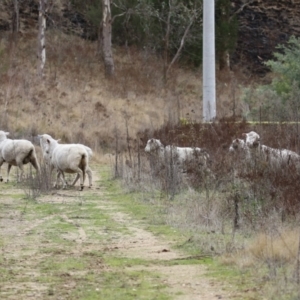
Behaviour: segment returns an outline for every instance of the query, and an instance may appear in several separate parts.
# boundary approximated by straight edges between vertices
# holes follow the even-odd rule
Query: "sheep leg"
[[[40,173],[40,167],[38,162],[36,158],[34,157],[30,159],[32,160],[30,161],[32,165],[35,169],[37,172],[38,173]]]
[[[24,167],[22,162],[21,162],[17,164],[20,170],[20,174],[17,180],[17,182],[20,182],[22,180],[24,172]],[[8,169],[7,176],[7,182],[9,179],[9,174],[11,165]]]
[[[88,167],[86,171],[86,173],[88,176],[89,184],[89,188],[93,187],[92,186],[92,170]]]
[[[8,164],[7,173],[7,178],[6,182],[9,182],[9,176],[12,165],[10,164]]]
[[[52,179],[52,173],[54,169],[53,165],[51,163],[50,168],[50,175],[49,173],[50,179]],[[53,187],[56,188],[56,184],[58,183],[55,183]]]
[[[56,181],[54,185],[54,188],[58,188],[58,182],[60,178],[60,171],[57,171]]]
[[[77,173],[75,178],[71,185],[72,186],[74,186],[80,177],[81,176]]]
[[[92,186],[92,172],[90,168],[88,167],[86,171],[86,173],[88,176],[89,184],[89,188],[93,187]],[[80,174],[77,174],[74,180],[71,185],[74,186],[80,177]]]
[[[59,180],[61,180],[63,184],[63,187],[61,188],[65,189],[67,185],[66,180],[65,182],[64,172],[63,172],[59,170],[57,172],[57,177],[55,186],[58,188],[58,184]]]
[[[3,179],[3,178],[1,174],[1,166],[3,165],[4,161],[3,159],[0,159],[0,180],[2,183]]]
[[[63,183],[63,188],[64,190],[67,186],[68,185],[65,179],[65,176],[63,171],[60,171],[61,179]]]
[[[77,173],[80,177],[80,189],[78,190],[82,191],[84,187],[85,175],[86,171],[85,170],[81,170],[78,166],[77,171]]]

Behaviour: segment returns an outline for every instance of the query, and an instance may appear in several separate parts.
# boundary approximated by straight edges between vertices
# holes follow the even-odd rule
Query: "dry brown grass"
[[[116,77],[112,80],[105,79],[101,60],[97,54],[97,43],[86,41],[74,36],[68,36],[51,29],[47,34],[47,60],[45,74],[45,80],[41,81],[36,75],[37,68],[36,53],[36,31],[20,37],[18,42],[14,47],[9,36],[2,38],[0,46],[1,60],[4,62],[0,71],[0,80],[2,87],[0,95],[1,119],[0,128],[8,130],[16,137],[22,136],[27,137],[39,133],[48,133],[67,142],[78,142],[87,144],[97,152],[111,150],[114,143],[114,130],[119,130],[121,137],[125,136],[127,128],[130,138],[135,139],[138,133],[147,129],[151,131],[158,129],[168,122],[176,123],[181,119],[200,121],[202,117],[201,88],[201,72],[181,69],[177,67],[173,69],[168,85],[163,85],[161,62],[159,58],[146,53],[140,52],[133,48],[123,49],[114,49],[114,54],[116,66]],[[230,90],[220,82],[218,88],[222,95],[222,102],[230,101]],[[220,116],[232,113],[220,104]],[[124,139],[119,142],[124,146]]]
[[[295,230],[285,230],[274,235],[267,234],[263,233],[258,234],[247,248],[246,253],[256,259],[263,261],[269,261],[285,263],[289,262],[290,263],[296,261],[298,249],[299,239],[299,231]]]
[[[222,258],[223,263],[228,264],[235,264],[241,267],[253,267],[265,263],[270,265],[272,264],[281,266],[285,264],[289,264],[296,267],[297,256],[298,254],[299,234],[299,230],[292,228],[285,228],[275,233],[269,233],[261,232],[257,234],[247,242],[243,250],[233,253],[224,255]]]

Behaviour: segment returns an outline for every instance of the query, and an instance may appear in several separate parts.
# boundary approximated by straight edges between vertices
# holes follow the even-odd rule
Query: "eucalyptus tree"
[[[114,21],[113,25],[114,39],[117,43],[128,45],[135,44],[140,46],[147,50],[160,54],[163,59],[163,70],[164,78],[166,79],[171,68],[175,63],[181,57],[187,43],[192,44],[192,40],[196,39],[201,40],[201,29],[202,7],[202,0],[197,0],[193,1],[187,0],[113,0]]]
[[[39,21],[38,41],[38,56],[39,60],[38,64],[38,73],[40,77],[44,77],[44,68],[46,61],[46,49],[45,40],[46,20],[46,15],[48,7],[47,8],[48,3],[46,2],[49,0],[40,0],[39,3],[39,16],[38,23]]]
[[[102,55],[105,67],[105,75],[108,77],[112,77],[114,74],[114,70],[115,70],[113,57],[112,50],[112,25],[111,4],[111,0],[102,0],[102,22],[101,26],[102,30]]]
[[[12,18],[12,30],[13,34],[14,34],[18,33],[19,29],[19,0],[13,0],[13,4],[14,8]]]

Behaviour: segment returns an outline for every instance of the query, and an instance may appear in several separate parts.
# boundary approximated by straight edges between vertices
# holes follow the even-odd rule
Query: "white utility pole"
[[[216,116],[216,98],[215,61],[215,0],[204,0],[203,3],[203,121],[206,122],[214,120]]]

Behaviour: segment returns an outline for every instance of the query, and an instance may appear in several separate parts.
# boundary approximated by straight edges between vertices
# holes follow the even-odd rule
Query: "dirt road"
[[[26,189],[12,183],[1,185],[0,200],[0,299],[7,299],[190,299],[233,299],[229,286],[207,276],[207,268],[204,264],[187,261],[185,254],[172,248],[172,242],[159,238],[149,231],[146,220],[138,220],[124,211],[120,205],[110,199],[110,194],[105,188],[104,179],[98,178],[92,189],[79,192],[75,189],[63,190],[55,190],[49,195],[39,197],[35,200],[25,198]]]

